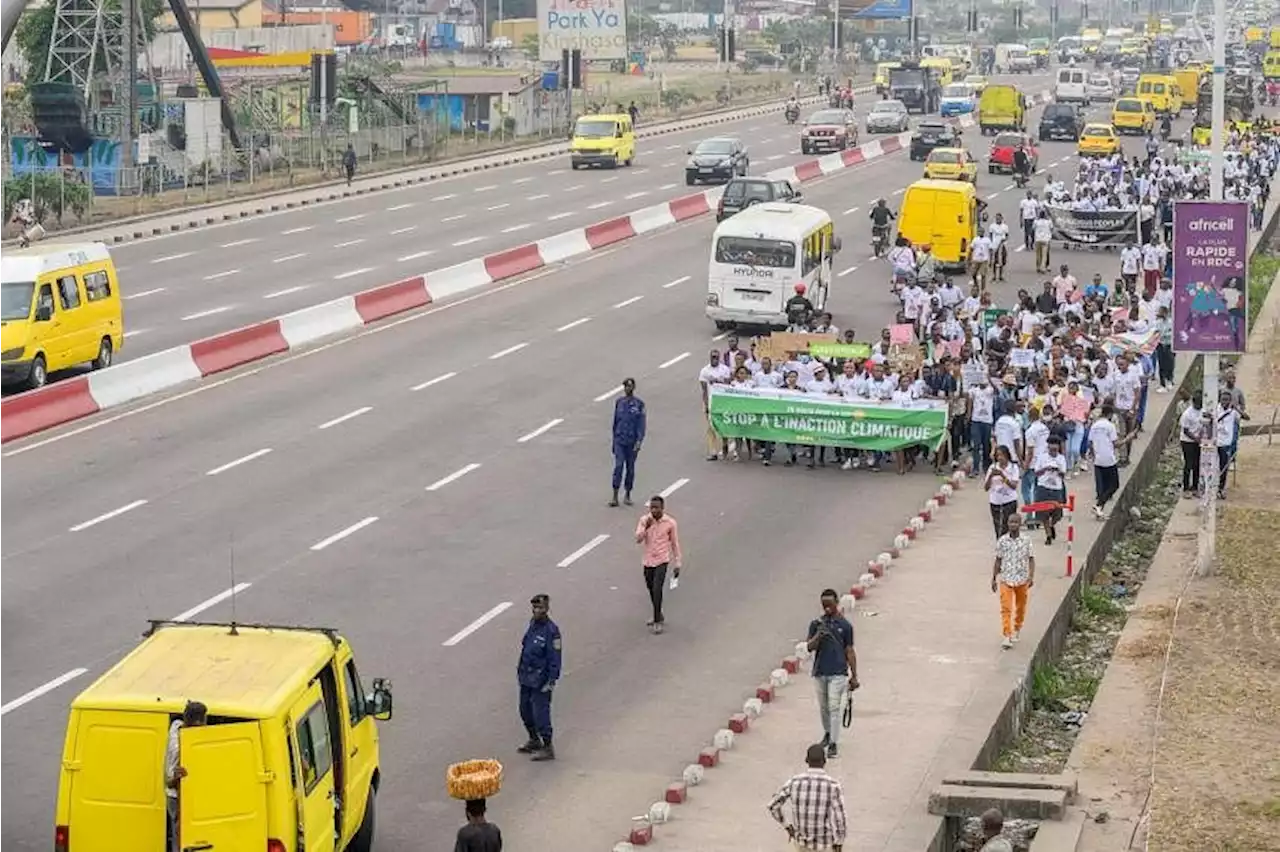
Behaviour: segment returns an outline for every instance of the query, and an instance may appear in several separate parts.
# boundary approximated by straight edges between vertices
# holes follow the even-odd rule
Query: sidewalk
[[[1020,645],[1002,651],[998,601],[990,590],[993,536],[986,497],[979,481],[969,479],[849,616],[855,627],[862,687],[854,696],[854,721],[828,770],[844,783],[851,827],[846,849],[865,851],[923,852],[938,836],[943,821],[926,813],[929,794],[947,775],[972,768],[988,748],[1012,695],[1021,694],[1032,660],[1073,584],[1065,575],[1065,526],[1058,542],[1046,549],[1039,531],[1028,532],[1036,544],[1037,576]],[[706,852],[747,852],[786,849],[786,836],[765,811],[771,796],[788,777],[803,770],[805,748],[822,737],[807,662],[792,680],[706,776],[701,785],[690,788],[687,802],[673,808],[672,822],[655,828],[655,844],[665,848]],[[1120,528],[1118,523],[1101,523],[1092,518],[1093,481],[1091,472],[1069,480],[1069,490],[1077,496],[1075,560],[1077,577],[1100,533]],[[1146,431],[1135,446],[1132,466],[1122,470],[1122,493],[1135,472],[1145,467],[1140,461],[1175,395],[1151,395]],[[788,627],[793,643],[803,637],[810,615],[802,615]],[[876,554],[850,554],[851,565],[860,566]]]

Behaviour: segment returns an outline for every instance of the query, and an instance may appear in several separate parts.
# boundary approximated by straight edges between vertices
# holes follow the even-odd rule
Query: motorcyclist
[[[1160,131],[1162,139],[1166,141],[1169,139],[1172,131],[1172,117],[1166,113],[1161,120]]]
[[[793,94],[789,99],[785,107],[785,117],[788,122],[793,122],[799,117],[800,107],[797,97]]]
[[[1145,147],[1147,156],[1147,163],[1150,163],[1153,158],[1158,154],[1160,145],[1151,132],[1148,132],[1147,138],[1145,143]]]
[[[887,201],[881,197],[869,213],[869,218],[872,223],[872,230],[873,242],[878,238],[882,246],[886,242],[889,222],[895,219],[895,215],[887,206]]]
[[[1030,160],[1022,143],[1019,143],[1013,153],[1013,172],[1016,182],[1023,185],[1030,177]]]

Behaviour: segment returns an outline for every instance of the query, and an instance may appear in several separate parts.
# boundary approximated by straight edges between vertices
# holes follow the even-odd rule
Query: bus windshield
[[[743,265],[784,269],[793,269],[796,264],[796,248],[793,242],[743,237],[722,237],[717,241],[715,258],[717,263],[732,265]]]
[[[27,319],[30,315],[34,291],[34,282],[4,282],[0,287],[0,321],[14,321]]]

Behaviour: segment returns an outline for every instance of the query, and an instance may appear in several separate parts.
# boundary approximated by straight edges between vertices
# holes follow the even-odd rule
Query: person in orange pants
[[[1016,513],[1008,518],[1007,532],[998,539],[991,581],[992,593],[999,593],[1003,640],[1002,647],[1007,650],[1017,641],[1025,619],[1028,593],[1034,584],[1035,562],[1031,539],[1021,533],[1022,517]]]

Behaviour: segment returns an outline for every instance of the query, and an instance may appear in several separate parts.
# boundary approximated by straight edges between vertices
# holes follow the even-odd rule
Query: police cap
[[[530,600],[531,605],[549,605],[549,595],[542,593],[534,595]]]

